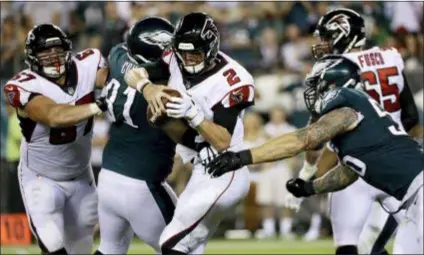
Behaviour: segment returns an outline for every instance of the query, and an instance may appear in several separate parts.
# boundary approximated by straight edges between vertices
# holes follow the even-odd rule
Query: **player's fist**
[[[127,71],[124,77],[125,82],[131,87],[141,92],[143,87],[149,83],[150,83],[149,78],[149,76],[145,68],[134,68]]]
[[[287,181],[286,186],[287,190],[291,193],[296,197],[308,197],[313,195],[316,193],[313,188],[312,182],[308,182],[298,178],[296,179],[291,179]]]

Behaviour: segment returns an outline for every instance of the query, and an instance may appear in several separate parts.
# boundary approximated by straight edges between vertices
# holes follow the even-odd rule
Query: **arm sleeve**
[[[233,134],[239,115],[243,110],[250,106],[254,104],[254,90],[252,85],[245,85],[236,88],[229,92],[225,98],[219,103],[213,107],[214,117],[213,122],[217,124],[226,128],[230,134]]]
[[[403,126],[406,131],[408,131],[416,125],[418,124],[419,120],[418,111],[411,91],[408,84],[405,74],[403,73],[404,84],[404,88],[400,94],[400,98],[401,112],[401,121]]]

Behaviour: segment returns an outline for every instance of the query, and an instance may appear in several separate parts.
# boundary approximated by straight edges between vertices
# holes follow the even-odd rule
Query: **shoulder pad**
[[[7,82],[3,89],[6,96],[10,104],[15,108],[20,107],[24,107],[28,102],[30,98],[31,94],[42,94],[38,91],[40,88],[40,77],[35,73],[29,70],[25,70],[15,75],[12,79]]]
[[[319,111],[320,115],[323,115],[335,109],[347,106],[347,102],[345,97],[343,95],[343,89],[341,88],[337,88],[330,90],[325,94],[322,97]]]

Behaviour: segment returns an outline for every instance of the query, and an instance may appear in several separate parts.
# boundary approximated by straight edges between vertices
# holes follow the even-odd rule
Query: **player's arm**
[[[280,136],[270,140],[261,146],[249,150],[245,150],[237,153],[229,152],[222,154],[211,162],[208,167],[211,174],[218,176],[222,174],[239,168],[244,165],[275,161],[294,156],[303,151],[313,149],[319,145],[328,141],[338,135],[349,131],[355,128],[361,120],[354,109],[347,107],[342,107],[331,111],[321,117],[319,121],[297,131]]]
[[[250,152],[253,163],[269,162],[283,159],[294,156],[302,151],[316,148],[319,145],[328,141],[337,135],[347,132],[355,128],[358,123],[359,119],[356,111],[348,107],[341,107],[343,108],[336,109],[326,114],[317,122],[295,132],[289,133],[271,140],[259,147],[251,149]]]
[[[288,191],[292,193],[296,197],[308,197],[317,194],[324,193],[333,192],[341,190],[345,188],[354,182],[358,179],[358,175],[348,167],[342,164],[338,164],[337,166],[332,169],[323,176],[312,181],[305,181],[301,179],[294,179],[290,180],[286,183],[286,187]]]
[[[28,117],[34,121],[39,122],[50,127],[61,127],[72,126],[79,122],[87,119],[107,109],[106,103],[102,100],[98,100],[94,103],[80,105],[76,106],[65,104],[58,104],[48,97],[38,94],[29,92],[22,89],[17,86],[10,84],[5,86],[4,91],[8,96],[9,102],[14,108],[18,109],[19,114],[24,117]]]
[[[405,74],[403,73],[404,84],[404,88],[400,94],[400,99],[399,97],[401,108],[401,121],[403,126],[405,130],[411,134],[410,130],[411,131],[416,127],[419,122],[419,117],[417,107],[414,100],[413,95],[408,84]]]
[[[205,118],[203,112],[199,107],[187,94],[183,93],[181,98],[171,98],[171,102],[166,104],[168,116],[175,118],[185,118],[191,127],[207,141],[213,148],[219,152],[226,150],[230,147],[231,138],[241,112],[246,108],[252,105],[254,100],[254,91],[253,86],[249,85],[241,86],[228,93],[226,97],[213,108],[213,120],[209,120]],[[234,99],[236,96],[237,100]]]
[[[317,161],[317,170],[315,175],[316,177],[320,177],[324,175],[334,167],[337,165],[338,161],[337,154],[326,147],[322,150],[322,152]]]
[[[138,68],[134,68],[130,70],[125,74],[124,78],[129,87],[133,88],[143,95],[149,105],[151,105],[154,114],[160,115],[162,113],[166,110],[161,98],[167,98],[169,101],[170,97],[167,93],[162,92],[165,88],[166,90],[168,86],[155,84],[150,81],[149,76],[149,72],[143,66]]]
[[[100,58],[97,69],[96,78],[96,82],[95,84],[96,88],[102,89],[106,84],[108,80],[109,76],[109,69],[108,64],[105,58],[100,53]]]

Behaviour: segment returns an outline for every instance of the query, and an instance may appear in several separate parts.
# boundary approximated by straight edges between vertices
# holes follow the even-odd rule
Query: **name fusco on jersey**
[[[404,81],[402,73],[404,69],[404,63],[402,57],[398,51],[394,48],[384,49],[378,47],[374,47],[365,51],[347,53],[342,55],[345,57],[356,63],[361,69],[361,76],[364,82],[366,91],[372,98],[378,102],[383,109],[389,113],[396,122],[402,126],[401,119],[401,110],[399,97],[404,87]]]
[[[247,70],[238,63],[220,51],[219,56],[225,64],[218,71],[197,84],[187,89],[184,83],[183,77],[177,62],[175,54],[170,50],[164,54],[163,60],[169,64],[169,70],[171,75],[168,84],[169,87],[186,92],[191,95],[196,104],[201,108],[205,115],[205,119],[213,121],[214,114],[213,109],[219,102],[225,107],[229,107],[237,103],[238,97],[247,96],[248,102],[253,102],[254,98],[254,82],[253,78]],[[236,151],[243,149],[244,128],[242,119],[245,111],[242,111],[237,120],[231,140],[229,150]],[[189,148],[179,144],[176,150],[184,162],[189,162],[199,153]],[[202,143],[206,141],[200,134],[195,141],[197,143]]]
[[[76,177],[90,169],[91,146],[93,119],[83,121],[74,126],[62,128],[52,128],[24,117],[18,116],[24,138],[21,143],[21,155],[20,164],[27,167],[40,175],[56,180],[68,180]],[[9,102],[16,108],[23,108],[28,102],[32,95],[42,95],[48,97],[57,103],[76,105],[94,102],[94,93],[97,70],[100,65],[106,65],[100,52],[96,49],[87,49],[72,58],[76,70],[74,70],[75,84],[73,88],[68,88],[66,91],[57,85],[28,69],[21,72],[9,81],[5,87],[8,91]]]

